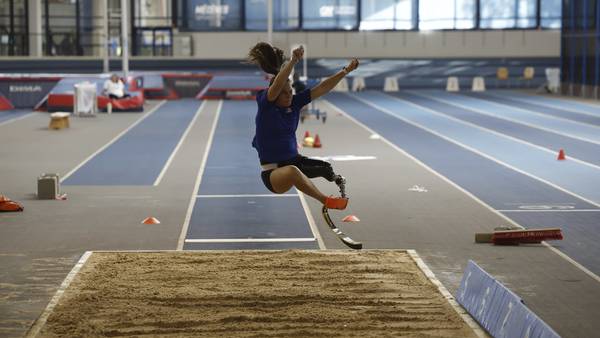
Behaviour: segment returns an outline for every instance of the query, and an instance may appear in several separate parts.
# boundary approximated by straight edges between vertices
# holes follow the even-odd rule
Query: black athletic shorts
[[[313,159],[301,155],[289,160],[277,163],[277,168],[289,165],[294,165],[309,178],[322,177],[329,181],[333,181],[335,175],[330,163],[321,160]],[[273,189],[270,180],[270,175],[276,169],[271,169],[262,171],[261,176],[263,182],[266,188],[270,191],[276,193]],[[260,164],[266,164],[265,162]]]

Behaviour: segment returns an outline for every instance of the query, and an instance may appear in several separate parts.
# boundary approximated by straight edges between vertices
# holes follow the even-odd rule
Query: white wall
[[[366,58],[443,58],[466,57],[560,57],[560,30],[512,30],[508,31],[492,30],[485,31],[375,32],[291,32],[287,33],[275,32],[273,36],[273,43],[287,52],[291,45],[298,43],[306,45],[308,58],[331,58],[352,56]],[[193,39],[194,58],[207,59],[242,59],[256,42],[266,40],[266,32],[235,32],[195,33],[179,32],[180,36],[190,35]]]

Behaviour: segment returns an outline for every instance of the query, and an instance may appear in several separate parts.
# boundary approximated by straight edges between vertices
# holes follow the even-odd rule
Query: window
[[[595,28],[596,18],[595,14],[596,12],[596,5],[595,1],[591,0],[576,2],[576,17],[577,27],[587,31],[591,28]]]
[[[413,0],[361,0],[361,14],[362,18],[360,24],[360,30],[381,30],[398,29],[403,30],[413,29],[414,25],[412,16],[413,12]]]
[[[537,23],[536,6],[537,8],[537,0],[481,0],[480,5],[480,28],[487,28],[501,29],[505,28],[534,28]]]
[[[561,28],[561,17],[562,13],[561,0],[541,0],[541,26],[545,28]]]
[[[78,25],[77,8],[79,4],[77,1],[72,2],[67,0],[59,1],[52,1],[46,0],[43,4],[43,19],[42,23],[44,31],[46,32],[44,41],[43,42],[45,51],[47,56],[66,55],[81,55],[79,40],[79,32],[77,30]]]
[[[241,21],[241,0],[187,0],[186,5],[185,17],[186,27],[191,30],[203,31],[212,30],[242,30]]]
[[[299,0],[278,1],[273,0],[273,30],[290,30],[299,28]],[[246,30],[267,30],[268,21],[267,12],[268,0],[245,0]]]
[[[170,26],[172,22],[171,13],[172,5],[171,0],[134,0],[134,11],[133,15],[135,27],[157,27],[161,26],[163,27]]]
[[[556,29],[561,27],[561,7],[563,0],[272,0],[273,8],[273,29],[277,31],[285,31],[301,29],[311,30],[409,30],[417,28],[424,30],[449,29],[508,29],[512,28],[529,29],[540,27]],[[268,18],[267,11],[268,0],[133,0],[140,3],[166,3],[175,1],[183,5],[177,7],[183,19],[183,28],[199,31],[222,30],[236,31],[240,30],[257,31],[267,31]],[[588,0],[589,3],[596,3],[596,0]]]
[[[358,19],[357,6],[357,0],[304,0],[302,6],[302,12],[303,28],[308,29],[313,29],[317,30],[322,29],[326,30],[328,29],[351,30],[356,28]]]
[[[3,0],[0,9],[0,55],[7,55],[11,56],[20,55],[27,55],[28,51],[27,18],[27,7],[26,0]]]
[[[419,0],[419,28],[424,30],[443,29],[471,29],[475,27],[476,13],[476,0],[448,0],[444,1],[432,0]]]

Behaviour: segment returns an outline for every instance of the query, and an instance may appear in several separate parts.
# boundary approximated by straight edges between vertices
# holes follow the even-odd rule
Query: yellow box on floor
[[[57,130],[70,127],[69,120],[70,113],[59,112],[50,114],[50,118],[49,129]]]

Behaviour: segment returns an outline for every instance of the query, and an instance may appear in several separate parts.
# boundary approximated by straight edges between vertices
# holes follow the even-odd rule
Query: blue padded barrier
[[[491,276],[470,259],[462,279],[461,284],[457,292],[456,299],[487,332],[494,337],[523,337],[536,338],[560,337],[555,331],[524,305],[523,300]]]

